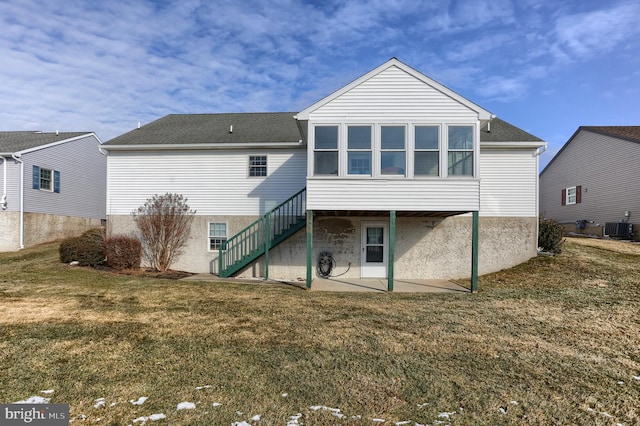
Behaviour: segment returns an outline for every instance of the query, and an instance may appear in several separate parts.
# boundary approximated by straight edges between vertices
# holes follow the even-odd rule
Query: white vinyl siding
[[[480,215],[485,216],[532,217],[537,216],[537,156],[534,149],[481,149],[480,156],[481,169],[480,173],[481,189],[481,198]]]
[[[307,181],[307,208],[311,210],[361,210],[384,211],[394,210],[399,211],[469,211],[478,210],[480,205],[479,180],[466,178],[448,180],[398,179],[310,178]]]
[[[338,121],[344,121],[346,116],[353,121],[358,121],[374,119],[381,121],[386,120],[407,120],[416,121],[428,116],[430,120],[439,121],[460,121],[475,122],[478,118],[478,114],[456,100],[435,89],[395,66],[392,66],[358,85],[347,92],[310,113],[310,120],[317,121],[333,120]]]
[[[276,149],[268,153],[268,179],[248,178],[247,173],[247,155],[254,155],[248,150],[198,150],[141,152],[125,151],[111,151],[108,160],[109,187],[107,204],[109,213],[126,215],[146,201],[151,196],[168,192],[179,193],[188,199],[187,203],[199,215],[262,215],[305,187],[306,151],[302,148],[297,150],[289,149]]]
[[[6,184],[7,192],[7,209],[4,211],[19,211],[20,189],[20,164],[11,158],[7,158],[5,157],[7,169],[7,180]],[[2,181],[3,175],[3,169],[4,165],[0,164],[0,182]],[[3,183],[0,187],[0,197],[3,195],[4,185]],[[31,182],[27,180],[26,185],[29,185]]]

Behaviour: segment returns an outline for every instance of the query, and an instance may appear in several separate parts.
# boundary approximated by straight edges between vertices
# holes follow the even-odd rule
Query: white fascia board
[[[91,136],[92,136],[97,140],[99,144],[103,144],[102,143],[95,133],[87,133],[82,135],[75,137],[62,140],[38,146],[15,152],[15,154],[24,154],[40,150],[70,142],[85,138]]]
[[[504,148],[523,148],[521,149],[530,148],[538,148],[547,146],[547,142],[541,141],[533,141],[519,142],[515,141],[511,142],[482,142],[481,140],[480,145],[481,148],[497,149]]]
[[[278,149],[303,147],[305,144],[301,141],[296,142],[257,143],[219,143],[197,144],[157,144],[135,145],[103,145],[101,148],[108,151],[144,151],[167,150],[189,150],[212,149],[217,149],[221,150],[228,149],[240,149],[267,148]]]
[[[442,93],[447,96],[466,106],[477,113],[479,120],[489,120],[495,117],[495,115],[443,85],[396,59],[397,58],[393,58],[388,61],[336,91],[298,113],[295,117],[299,120],[309,120],[309,114],[320,107],[333,100],[367,80],[385,70],[393,66],[395,66]]]

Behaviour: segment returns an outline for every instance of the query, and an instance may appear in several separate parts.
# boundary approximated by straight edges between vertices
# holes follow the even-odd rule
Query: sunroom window
[[[371,175],[372,152],[371,149],[372,144],[371,133],[371,126],[348,126],[347,147],[348,175]]]
[[[448,176],[473,176],[473,126],[448,126]]]
[[[338,175],[338,126],[315,126],[314,159],[314,175]]]
[[[439,126],[415,126],[415,133],[414,168],[414,176],[439,176],[439,159],[440,155],[439,148]]]
[[[381,175],[398,175],[405,176],[406,160],[405,126],[381,126]]]

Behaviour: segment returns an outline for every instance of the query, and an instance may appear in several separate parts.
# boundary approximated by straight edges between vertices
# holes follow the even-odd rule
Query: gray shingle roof
[[[103,145],[169,145],[223,143],[262,143],[297,142],[301,139],[306,142],[307,122],[294,120],[295,112],[271,112],[269,113],[232,113],[210,114],[171,114],[108,141]],[[486,125],[481,129],[481,141],[492,142],[515,142],[540,141],[542,140],[498,118],[491,120],[491,131],[489,132]],[[233,132],[229,131],[233,125]]]
[[[0,132],[0,152],[5,153],[13,153],[60,141],[88,134],[92,132],[71,132],[47,133],[35,131],[7,131],[5,132]]]
[[[486,124],[481,128],[480,135],[481,142],[542,142],[541,139],[498,118],[495,118],[490,121],[490,131],[488,131],[488,125]]]
[[[578,130],[585,130],[600,134],[617,138],[621,138],[630,141],[636,142],[640,142],[640,126],[580,126]]]
[[[210,114],[171,114],[110,140],[105,143],[106,147],[111,145],[188,144],[233,143],[258,143],[297,142],[302,139],[306,140],[306,135],[302,134],[297,121],[293,118],[296,112],[276,112],[274,113],[232,113]],[[229,132],[232,125],[233,131]]]

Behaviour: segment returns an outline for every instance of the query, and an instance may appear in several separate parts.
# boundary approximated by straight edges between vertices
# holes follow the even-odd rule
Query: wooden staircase
[[[229,277],[241,270],[269,251],[273,247],[279,244],[306,226],[306,188],[303,189],[230,238],[219,247],[218,273],[219,277]]]

